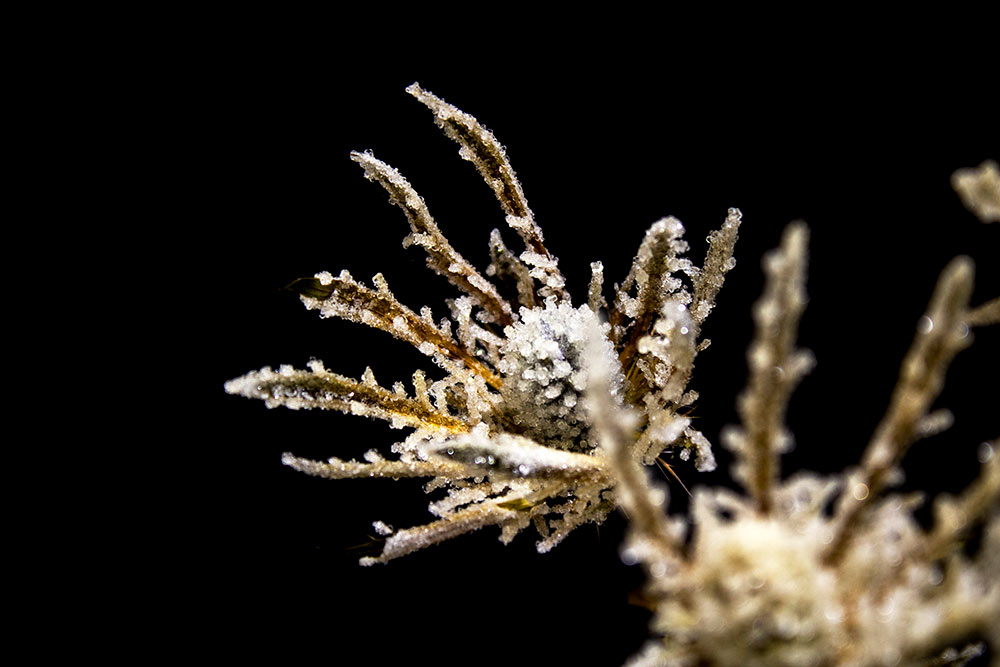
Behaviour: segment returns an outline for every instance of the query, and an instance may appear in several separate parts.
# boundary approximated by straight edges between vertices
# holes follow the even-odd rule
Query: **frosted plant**
[[[396,300],[381,273],[366,286],[347,273],[322,273],[295,283],[306,307],[325,317],[338,317],[375,327],[415,346],[445,373],[434,381],[421,370],[414,372],[412,393],[399,382],[391,390],[378,384],[369,368],[359,380],[338,375],[314,360],[305,371],[287,366],[253,372],[226,383],[227,392],[263,399],[268,407],[331,409],[388,421],[393,428],[410,430],[407,436],[392,446],[393,459],[369,450],[363,462],[332,459],[321,463],[285,453],[283,463],[309,474],[335,479],[366,477],[427,477],[427,492],[444,489],[447,495],[430,503],[435,522],[395,532],[379,520],[374,527],[386,540],[380,557],[361,559],[364,565],[390,560],[457,535],[489,525],[499,525],[504,543],[531,524],[539,531],[538,551],[547,552],[583,523],[603,521],[616,505],[616,475],[599,443],[583,397],[589,387],[586,347],[615,370],[608,379],[612,402],[641,414],[628,450],[631,462],[652,466],[668,450],[705,471],[716,467],[709,442],[683,414],[698,396],[687,390],[696,355],[710,344],[698,334],[734,261],[732,256],[742,213],[732,208],[721,228],[710,236],[707,255],[701,269],[685,258],[684,226],[674,218],[661,219],[648,229],[630,270],[609,304],[604,297],[602,263],[594,262],[586,303],[574,307],[555,258],[549,251],[501,144],[473,118],[413,84],[407,90],[433,112],[436,121],[491,187],[525,250],[512,253],[496,229],[489,235],[490,264],[483,275],[450,245],[415,189],[396,170],[368,153],[351,153],[368,178],[383,186],[408,219],[411,230],[403,245],[423,248],[430,268],[445,277],[464,294],[448,302],[451,317],[436,320],[428,306],[417,312]],[[599,344],[588,343],[591,330],[599,331]]]
[[[359,380],[336,375],[314,360],[307,369],[263,369],[226,383],[228,392],[263,399],[269,407],[332,409],[385,420],[408,434],[393,446],[390,459],[372,449],[362,461],[310,461],[286,453],[286,465],[325,478],[427,477],[427,491],[444,493],[429,506],[437,521],[400,532],[377,520],[374,529],[386,538],[382,555],[361,563],[384,562],[471,530],[497,524],[504,542],[531,524],[542,534],[537,549],[547,552],[580,524],[602,521],[618,504],[632,521],[623,557],[646,568],[657,636],[634,663],[673,665],[832,665],[959,664],[981,653],[981,639],[1000,655],[1000,439],[980,444],[981,476],[962,495],[935,500],[935,525],[924,531],[912,516],[918,498],[889,494],[909,445],[948,426],[950,414],[930,409],[952,358],[972,341],[971,328],[1000,321],[1000,299],[971,309],[972,262],[960,257],[945,269],[904,364],[896,390],[859,466],[826,478],[808,472],[782,478],[778,458],[792,444],[783,419],[792,389],[812,365],[811,355],[795,347],[795,331],[805,303],[806,227],[789,226],[778,251],[765,258],[766,292],[753,311],[758,331],[749,353],[750,381],[738,404],[742,424],[722,437],[737,459],[733,475],[746,493],[696,488],[690,523],[666,516],[667,492],[650,484],[644,470],[666,452],[693,459],[702,471],[715,467],[710,446],[684,413],[697,397],[688,388],[696,355],[708,345],[699,334],[729,268],[741,216],[734,208],[719,231],[710,236],[707,257],[699,270],[686,258],[681,223],[670,217],[651,226],[625,279],[606,302],[601,263],[594,263],[586,303],[574,306],[501,146],[477,121],[414,85],[410,88],[492,188],[525,250],[511,253],[496,229],[490,236],[491,265],[482,274],[453,249],[412,187],[399,173],[367,152],[351,156],[405,213],[412,229],[403,244],[423,247],[430,266],[464,292],[449,303],[451,317],[436,320],[428,307],[417,313],[395,299],[381,274],[365,286],[347,274],[321,273],[295,284],[307,308],[381,329],[421,350],[444,372],[441,380],[414,372],[413,389],[380,387],[369,370]],[[986,220],[996,191],[995,167],[956,175],[954,183],[969,207]],[[963,542],[981,528],[978,550],[962,551]]]
[[[911,515],[919,499],[884,493],[900,476],[900,461],[912,442],[948,427],[950,413],[930,410],[952,357],[971,342],[970,326],[999,320],[995,301],[970,310],[973,270],[970,259],[958,258],[945,268],[907,356],[889,406],[857,467],[828,478],[805,472],[783,480],[779,474],[779,456],[792,442],[782,423],[791,391],[813,362],[809,353],[795,348],[795,333],[805,302],[806,228],[800,224],[787,228],[779,249],[765,258],[766,288],[754,311],[756,334],[748,354],[751,378],[737,405],[742,423],[722,435],[737,460],[733,475],[746,493],[698,488],[692,501],[691,536],[685,521],[668,519],[662,511],[667,492],[650,485],[631,454],[636,439],[631,429],[635,417],[617,404],[612,391],[616,369],[594,353],[588,395],[598,436],[619,481],[617,495],[631,522],[624,560],[643,563],[648,575],[648,592],[655,605],[653,629],[663,640],[649,643],[634,665],[833,665],[960,664],[982,653],[981,639],[989,643],[996,661],[1000,647],[1000,439],[981,444],[979,454],[982,475],[959,497],[936,500],[934,527],[924,532]],[[984,523],[981,544],[975,556],[961,553],[964,538]]]

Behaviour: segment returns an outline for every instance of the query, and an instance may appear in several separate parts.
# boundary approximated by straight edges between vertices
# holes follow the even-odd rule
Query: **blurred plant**
[[[970,310],[973,269],[971,260],[960,256],[945,268],[907,356],[888,408],[857,468],[826,478],[804,471],[782,481],[777,460],[793,440],[782,424],[791,391],[813,362],[809,354],[794,347],[797,324],[805,303],[806,227],[798,223],[786,229],[780,248],[765,258],[766,289],[753,311],[757,330],[749,351],[750,380],[738,403],[742,426],[723,433],[724,442],[736,456],[734,475],[747,494],[700,488],[693,493],[690,540],[685,521],[670,521],[661,511],[666,492],[650,485],[629,455],[631,417],[617,406],[599,380],[590,384],[598,438],[611,454],[620,503],[632,520],[624,560],[644,564],[655,611],[653,629],[664,641],[650,643],[634,665],[832,665],[960,664],[982,652],[975,640],[960,652],[953,646],[972,639],[989,641],[995,657],[1000,650],[1000,439],[980,445],[981,476],[961,497],[936,500],[934,528],[925,533],[911,515],[919,497],[882,494],[901,476],[899,464],[910,444],[950,426],[950,412],[928,410],[942,388],[946,369],[955,354],[971,343],[970,325],[1000,321],[1000,299]],[[986,520],[979,554],[969,558],[960,551],[970,531]],[[607,378],[615,371],[594,355],[591,375]]]

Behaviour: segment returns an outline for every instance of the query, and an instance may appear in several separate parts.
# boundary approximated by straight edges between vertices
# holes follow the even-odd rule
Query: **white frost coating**
[[[375,158],[371,153],[352,152],[351,158],[362,166],[368,179],[378,182],[389,192],[391,201],[402,209],[410,223],[411,233],[404,238],[404,247],[415,244],[424,248],[428,256],[428,266],[468,294],[500,321],[510,321],[511,306],[499,296],[494,286],[481,278],[475,268],[456,252],[441,232],[422,199],[403,176],[397,170]],[[376,285],[380,292],[388,293],[388,289],[384,284],[384,279],[380,282],[376,276]]]
[[[748,519],[727,524],[715,522],[711,530],[699,530],[693,558],[698,564],[692,583],[705,589],[692,599],[692,620],[702,626],[698,634],[703,653],[715,665],[791,665],[824,664],[829,647],[840,640],[840,626],[825,614],[826,607],[837,600],[835,576],[812,565],[816,559],[817,543],[777,522]],[[757,659],[746,647],[747,638],[763,647],[772,647]],[[733,598],[741,600],[739,606],[732,603]]]
[[[689,427],[684,431],[695,452],[695,467],[700,472],[709,472],[715,470],[716,466],[716,461],[709,440],[698,430]]]
[[[387,295],[391,294],[387,282],[382,273],[379,273],[372,277],[372,281],[378,292],[382,294]]]
[[[651,354],[658,362],[646,376],[651,385],[661,389],[663,398],[673,403],[679,403],[690,374],[696,350],[698,327],[684,304],[676,300],[667,300],[662,306],[660,317],[654,326],[653,335],[640,338],[638,345],[640,354]]]
[[[555,449],[540,445],[525,437],[508,434],[500,434],[491,438],[482,434],[470,433],[439,442],[428,443],[423,450],[427,456],[437,456],[479,468],[486,474],[504,479],[524,477],[543,478],[561,477],[579,480],[583,478],[606,478],[608,473],[602,455],[588,455]]]
[[[588,290],[588,304],[592,310],[596,313],[602,309],[607,309],[607,301],[603,295],[604,275],[604,269],[602,261],[591,262],[591,279]]]
[[[493,229],[490,235],[490,248],[492,260],[486,271],[487,276],[495,276],[503,281],[513,282],[516,287],[519,306],[530,308],[536,306],[534,283],[528,268],[508,249],[501,238],[499,230]]]
[[[383,536],[387,536],[393,534],[393,528],[389,525],[379,520],[375,520],[372,525],[378,535]]]
[[[639,316],[639,305],[658,307],[661,295],[677,293],[677,297],[684,301],[690,299],[690,295],[682,291],[682,284],[675,276],[681,274],[696,275],[697,271],[691,262],[682,256],[688,249],[688,243],[683,240],[684,228],[680,221],[671,216],[657,221],[646,232],[630,271],[621,287],[620,298],[625,299],[629,291],[635,286],[637,303],[630,308],[627,314],[633,318]]]
[[[588,326],[599,327],[604,334],[603,353],[617,369],[617,355],[606,337],[607,329],[588,306],[574,308],[565,303],[557,305],[550,298],[544,308],[521,309],[519,323],[506,328],[499,369],[505,378],[502,390],[504,411],[519,427],[530,433],[537,442],[553,447],[581,451],[593,449],[595,443],[589,441],[590,418],[578,405],[579,396],[586,388],[586,371],[583,353]],[[615,379],[614,388],[616,393],[620,391],[622,379],[619,372]]]
[[[723,284],[727,273],[735,268],[736,262],[733,254],[742,218],[742,214],[739,209],[731,208],[722,227],[708,236],[709,249],[700,272],[694,278],[694,301],[692,307],[692,315],[698,323],[702,323],[714,307],[715,299]]]

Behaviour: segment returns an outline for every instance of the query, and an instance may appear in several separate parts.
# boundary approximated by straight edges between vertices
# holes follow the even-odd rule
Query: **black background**
[[[292,665],[317,657],[333,664],[386,664],[423,657],[444,664],[618,664],[641,647],[650,615],[629,596],[642,588],[642,573],[617,558],[625,526],[622,516],[579,529],[551,554],[537,555],[530,530],[505,547],[490,528],[381,566],[358,567],[378,518],[400,529],[431,520],[419,481],[313,479],[281,466],[280,455],[357,458],[372,447],[384,452],[403,435],[382,424],[338,413],[288,411],[223,394],[224,381],[263,366],[320,359],[333,371],[357,378],[368,365],[385,387],[421,368],[436,376],[427,358],[384,333],[343,321],[321,320],[282,287],[295,278],[345,268],[364,282],[380,271],[402,303],[443,316],[454,288],[428,270],[418,249],[402,249],[406,218],[348,157],[349,151],[369,149],[409,178],[457,250],[484,270],[489,231],[499,227],[510,247],[519,247],[490,191],[404,87],[414,81],[476,117],[502,141],[577,304],[585,298],[590,261],[603,260],[608,289],[625,275],[646,227],[670,214],[684,222],[696,264],[703,258],[706,235],[721,224],[729,206],[744,212],[737,263],[703,332],[714,344],[699,357],[691,387],[699,391],[698,425],[714,444],[723,425],[736,423],[735,400],[744,383],[751,307],[761,291],[760,259],[790,220],[805,220],[811,229],[808,307],[798,339],[819,361],[793,398],[788,419],[798,446],[781,462],[786,473],[805,467],[830,474],[856,462],[887,403],[903,358],[941,268],[956,254],[970,254],[977,263],[976,304],[1000,293],[996,260],[1000,226],[982,224],[964,209],[949,184],[950,173],[997,155],[996,105],[983,97],[986,82],[973,54],[872,48],[866,57],[844,57],[853,41],[824,45],[804,59],[804,39],[775,45],[770,57],[750,60],[761,46],[751,40],[722,55],[707,46],[674,44],[615,61],[571,49],[513,65],[477,44],[454,44],[455,53],[413,61],[404,48],[392,65],[375,49],[331,50],[321,37],[265,34],[202,42],[195,57],[179,40],[152,75],[162,82],[163,150],[173,168],[161,209],[171,230],[186,240],[169,269],[186,283],[178,368],[185,384],[165,420],[185,427],[186,437],[170,451],[183,472],[163,510],[173,582],[162,592],[165,604],[183,596],[185,611],[170,615],[170,629],[220,657],[278,649]],[[996,435],[997,331],[984,329],[955,363],[940,404],[956,413],[954,429],[916,445],[907,460],[906,488],[957,491],[973,478],[978,443]],[[726,483],[731,460],[717,443],[718,472],[701,476],[683,462],[676,467],[689,486]],[[679,509],[684,493],[664,478]],[[468,73],[468,62],[481,62],[486,71]]]

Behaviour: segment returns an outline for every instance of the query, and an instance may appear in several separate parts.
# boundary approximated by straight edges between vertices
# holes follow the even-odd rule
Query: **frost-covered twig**
[[[596,313],[607,308],[607,302],[603,294],[604,280],[604,269],[602,261],[591,262],[591,280],[588,289],[588,304],[592,310]]]
[[[377,289],[371,289],[359,283],[345,270],[335,277],[327,272],[321,272],[311,279],[304,279],[292,284],[300,293],[306,308],[319,310],[321,317],[338,317],[381,329],[400,339],[410,343],[423,353],[434,358],[441,365],[450,360],[461,362],[495,388],[502,386],[502,380],[475,356],[474,352],[453,339],[447,331],[437,328],[429,316],[418,315],[395,298],[381,274],[377,274],[373,279]]]
[[[289,366],[281,366],[277,372],[267,367],[227,382],[225,388],[228,393],[264,400],[269,407],[283,406],[293,409],[328,409],[390,421],[397,429],[404,426],[444,432],[467,432],[470,427],[465,421],[434,408],[427,399],[426,390],[415,399],[387,390],[376,383],[369,368],[361,382],[327,371],[320,361],[311,361],[308,370],[297,370]],[[418,376],[414,384],[422,384],[422,376]]]
[[[515,255],[508,249],[501,238],[499,230],[493,229],[490,235],[490,252],[492,260],[486,271],[488,276],[495,277],[503,283],[512,283],[514,293],[517,295],[517,301],[521,306],[529,309],[541,305],[536,296],[532,278],[528,267]]]
[[[351,152],[352,159],[363,167],[366,177],[381,184],[390,195],[391,201],[402,209],[410,223],[412,232],[404,241],[404,246],[415,244],[424,248],[428,255],[428,264],[434,271],[443,276],[472,297],[500,324],[507,325],[513,323],[511,307],[497,292],[495,287],[490,283],[454,249],[441,232],[428,210],[424,201],[398,171],[368,153]]]
[[[523,240],[528,250],[522,257],[525,262],[535,266],[534,276],[543,282],[542,295],[553,294],[561,301],[567,298],[564,288],[565,280],[556,265],[557,261],[544,246],[542,231],[535,221],[520,184],[507,158],[505,150],[492,133],[481,125],[475,118],[423,89],[415,82],[407,88],[408,92],[428,107],[435,115],[435,121],[449,137],[460,145],[460,157],[473,163],[485,181],[493,190],[507,217],[508,224],[517,231]]]
[[[926,557],[930,560],[935,560],[946,556],[960,545],[963,538],[980,521],[990,512],[1000,512],[1000,439],[995,439],[992,443],[984,442],[980,447],[980,461],[984,464],[979,478],[958,498],[942,497],[935,504],[935,523],[934,530],[927,538]]]
[[[731,208],[722,227],[708,235],[709,246],[703,266],[694,279],[694,291],[691,312],[696,322],[703,323],[715,305],[715,300],[724,283],[726,274],[736,266],[734,252],[742,217],[741,211],[735,208]]]
[[[590,379],[587,393],[588,409],[593,419],[601,446],[606,452],[618,483],[617,493],[619,502],[630,518],[632,527],[638,541],[650,543],[644,548],[639,549],[644,554],[677,553],[679,546],[676,536],[672,535],[663,512],[667,502],[667,494],[664,489],[651,487],[631,453],[630,432],[636,418],[626,413],[613,401],[611,377],[613,371],[598,342],[599,333],[595,331],[590,334],[591,341],[588,352]]]
[[[900,377],[887,410],[863,456],[861,471],[844,491],[838,501],[835,520],[836,534],[826,554],[826,561],[832,564],[843,556],[848,542],[859,526],[862,514],[871,504],[870,500],[882,491],[892,471],[913,442],[934,430],[934,416],[928,414],[930,405],[943,388],[945,373],[954,355],[971,342],[966,316],[968,303],[972,288],[973,264],[968,258],[958,257],[946,267],[939,280],[926,314],[919,319],[917,335],[902,365]]]
[[[630,383],[630,390],[633,394],[641,390],[642,376],[632,372],[639,354],[638,345],[639,339],[648,334],[666,299],[677,294],[684,305],[690,302],[690,295],[684,290],[679,275],[683,272],[692,274],[696,271],[690,261],[682,256],[689,246],[683,239],[684,227],[676,218],[670,217],[655,222],[647,231],[628,274],[620,289],[609,317],[612,327],[612,334],[621,351],[619,359]],[[634,288],[637,293],[633,298],[628,293]]]
[[[748,353],[750,376],[748,387],[737,402],[743,429],[729,429],[723,435],[723,441],[738,457],[734,477],[741,482],[754,500],[759,511],[765,515],[771,511],[773,503],[773,486],[778,474],[778,456],[791,445],[791,436],[784,427],[784,416],[792,390],[813,364],[810,353],[794,349],[797,326],[806,302],[804,287],[808,231],[803,224],[786,227],[779,250],[766,256],[763,264],[768,277],[764,294],[754,307],[756,334]]]
[[[474,477],[478,472],[466,466],[441,460],[425,461],[391,461],[374,457],[372,461],[365,463],[354,461],[345,461],[335,458],[322,462],[302,458],[286,452],[282,458],[282,463],[296,470],[312,476],[331,479],[374,478],[386,478],[397,479],[402,478],[443,477],[458,479]]]

